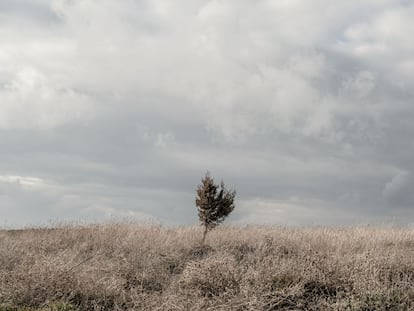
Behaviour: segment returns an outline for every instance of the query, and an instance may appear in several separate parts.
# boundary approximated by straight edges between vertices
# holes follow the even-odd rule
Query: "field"
[[[169,228],[153,225],[121,224],[102,224],[98,225],[65,225],[54,228],[42,228],[19,230],[0,230],[0,310],[235,310],[414,310],[414,229],[367,227],[339,228],[315,228],[249,227],[240,228],[223,226],[209,233],[204,247],[200,246],[202,227]]]

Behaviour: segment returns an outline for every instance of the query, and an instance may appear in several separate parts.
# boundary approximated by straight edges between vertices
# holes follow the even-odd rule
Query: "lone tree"
[[[213,179],[208,172],[202,180],[202,184],[197,187],[196,205],[198,209],[199,220],[204,227],[204,231],[202,241],[202,245],[204,245],[205,239],[208,232],[220,224],[234,209],[234,199],[236,194],[236,190],[227,190],[222,180],[220,185],[215,184]]]

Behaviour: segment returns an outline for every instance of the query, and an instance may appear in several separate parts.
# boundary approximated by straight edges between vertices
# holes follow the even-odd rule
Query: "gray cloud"
[[[0,4],[0,23],[3,21],[8,21],[15,19],[22,20],[27,19],[41,23],[54,23],[59,21],[59,18],[55,11],[51,9],[49,1],[45,0],[22,0],[18,1],[8,0],[3,0]]]
[[[115,217],[156,220],[174,224],[195,222],[194,189],[207,169],[238,191],[238,209],[230,219],[233,223],[333,224],[389,221],[413,222],[412,194],[414,114],[412,106],[414,65],[412,37],[414,33],[411,18],[414,8],[410,2],[385,0],[350,1],[333,4],[327,0],[307,1],[184,1],[174,5],[166,1],[27,0],[19,2],[3,1],[0,5],[0,132],[0,224],[20,225],[58,220],[100,220]]]
[[[401,206],[406,207],[411,209],[414,204],[414,195],[412,191],[414,184],[414,178],[411,172],[404,172],[397,173],[385,186],[383,192],[384,197],[392,204],[396,206]]]

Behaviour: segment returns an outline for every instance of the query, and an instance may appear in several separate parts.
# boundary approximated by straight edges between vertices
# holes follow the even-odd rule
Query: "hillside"
[[[53,228],[0,231],[0,310],[213,310],[414,310],[414,229],[365,227],[345,228],[310,228],[298,229],[275,227],[218,228],[208,235],[205,248],[198,245],[203,231],[198,227],[183,227],[171,229],[159,226],[127,224],[107,224],[82,226],[64,226]]]

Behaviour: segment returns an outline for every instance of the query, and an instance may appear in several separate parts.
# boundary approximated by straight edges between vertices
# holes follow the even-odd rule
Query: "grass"
[[[14,230],[0,230],[0,311],[33,310],[69,311],[82,310],[271,310],[414,310],[414,229],[365,227],[343,228],[315,228],[293,229],[277,227],[220,227],[208,234],[206,247],[200,246],[202,227],[183,227],[172,229],[163,227],[127,224],[107,224],[83,226],[61,226],[57,228]]]

